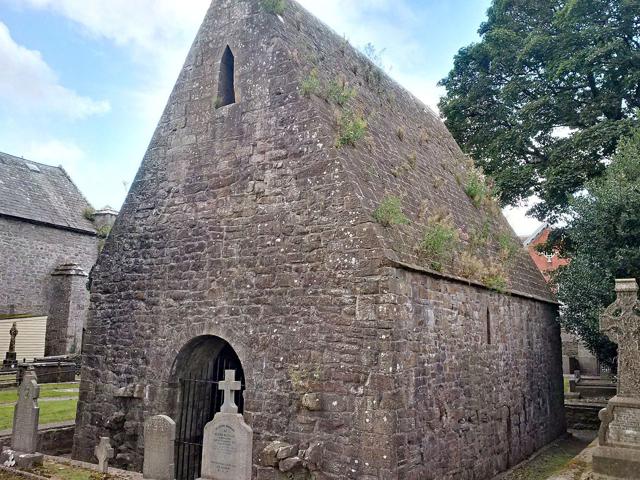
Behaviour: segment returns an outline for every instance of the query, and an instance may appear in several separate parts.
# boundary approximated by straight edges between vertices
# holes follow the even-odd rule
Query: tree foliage
[[[503,204],[512,204],[536,194],[542,201],[532,212],[540,219],[553,220],[566,211],[571,195],[581,190],[586,182],[603,174],[620,138],[629,134],[638,123],[637,110],[640,106],[640,2],[636,0],[494,0],[488,12],[488,19],[480,28],[481,41],[461,49],[456,56],[453,71],[440,83],[446,87],[447,95],[441,100],[440,108],[447,125],[465,152],[471,155],[496,182]]]
[[[565,232],[567,238],[566,247],[571,263],[558,273],[559,299],[564,304],[561,319],[566,329],[579,335],[588,347],[604,362],[613,365],[616,347],[599,333],[599,316],[603,309],[615,299],[614,278],[640,278],[640,128],[630,138],[622,140],[610,166],[602,177],[588,182],[586,191],[574,197],[571,203],[572,222]]]

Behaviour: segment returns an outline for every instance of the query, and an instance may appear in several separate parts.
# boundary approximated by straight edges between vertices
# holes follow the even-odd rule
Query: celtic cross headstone
[[[640,303],[637,298],[638,286],[635,279],[616,279],[617,299],[601,314],[600,325],[601,331],[618,345],[618,394],[610,400],[607,407],[600,412],[601,427],[599,433],[599,445],[593,455],[593,468],[596,473],[613,475],[621,478],[640,479]]]

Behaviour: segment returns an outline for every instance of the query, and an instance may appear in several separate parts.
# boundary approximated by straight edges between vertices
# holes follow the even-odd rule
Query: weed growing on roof
[[[83,210],[83,214],[84,218],[90,221],[94,221],[95,217],[95,209],[91,207],[87,207]]]
[[[450,262],[458,248],[459,240],[459,236],[457,230],[453,227],[449,217],[443,218],[438,216],[429,218],[423,237],[419,245],[419,251],[429,261],[432,268],[437,271],[441,271],[445,263]]]
[[[350,110],[343,111],[338,119],[338,137],[336,141],[336,146],[339,148],[346,146],[356,146],[356,143],[364,137],[367,131],[367,121],[359,115]]]
[[[505,261],[509,262],[513,260],[516,256],[521,247],[513,238],[511,234],[507,232],[503,232],[498,236],[498,241],[500,248],[500,258]]]
[[[347,86],[346,82],[342,81],[336,81],[334,80],[329,83],[326,94],[327,95],[327,99],[335,103],[340,106],[343,106],[347,104],[347,102],[355,96],[355,89],[351,88]]]
[[[373,217],[377,222],[386,227],[394,225],[399,225],[408,224],[409,220],[402,211],[401,201],[400,198],[393,196],[386,196],[376,210],[373,213]]]
[[[504,274],[500,272],[486,274],[483,278],[484,285],[488,288],[496,291],[500,293],[506,293],[508,286],[507,280],[504,275]]]
[[[312,95],[318,95],[321,89],[320,79],[319,81],[317,69],[314,68],[301,82],[301,90],[304,96],[308,97]]]
[[[284,12],[287,6],[286,0],[259,0],[262,7],[266,12],[278,15],[282,15]]]

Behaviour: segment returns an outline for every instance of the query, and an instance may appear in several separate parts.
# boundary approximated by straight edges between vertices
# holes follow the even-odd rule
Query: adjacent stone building
[[[47,317],[47,331],[44,354],[57,355],[79,352],[83,326],[89,301],[86,285],[89,272],[97,259],[99,240],[95,226],[87,217],[91,207],[62,167],[55,167],[0,153],[0,317],[5,318],[16,318],[18,322],[27,317]],[[19,346],[27,334],[26,327],[17,340]]]
[[[489,187],[466,159],[438,117],[341,38],[291,0],[281,12],[258,0],[215,0],[188,56],[123,208],[92,275],[91,304],[86,335],[74,457],[89,460],[100,436],[110,436],[116,451],[115,465],[141,469],[144,419],[162,413],[176,420],[176,466],[178,478],[197,478],[202,431],[221,403],[215,387],[227,368],[235,369],[244,389],[237,402],[254,433],[254,479],[278,479],[277,461],[261,454],[265,446],[278,439],[306,452],[278,466],[290,474],[313,470],[316,479],[488,479],[565,432],[559,329],[555,302],[543,278],[490,198]]]

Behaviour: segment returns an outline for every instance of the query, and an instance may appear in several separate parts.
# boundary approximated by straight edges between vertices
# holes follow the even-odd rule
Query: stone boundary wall
[[[38,452],[49,455],[65,455],[71,453],[72,449],[75,426],[72,424],[63,426],[40,430],[38,433],[39,437],[38,444]],[[0,437],[0,447],[11,446],[11,435]]]

